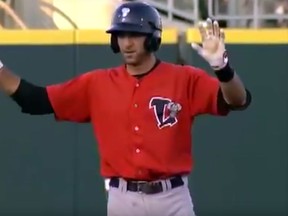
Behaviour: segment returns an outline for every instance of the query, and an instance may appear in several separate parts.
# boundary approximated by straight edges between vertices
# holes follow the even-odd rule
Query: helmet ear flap
[[[110,40],[110,44],[111,48],[114,53],[119,53],[120,51],[120,49],[118,43],[117,36],[115,34],[111,34]]]
[[[150,36],[147,36],[145,41],[144,44],[145,49],[149,52],[154,52],[158,50],[160,46],[161,42],[161,38],[155,37],[152,35],[148,35]]]

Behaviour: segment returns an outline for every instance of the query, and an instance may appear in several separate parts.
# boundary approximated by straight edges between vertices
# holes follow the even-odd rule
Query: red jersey
[[[102,177],[110,177],[114,176],[132,179],[145,180],[153,180],[179,174],[189,173],[193,167],[193,158],[191,154],[191,128],[194,117],[201,114],[225,115],[229,112],[217,110],[217,96],[219,88],[219,81],[202,70],[191,66],[183,66],[162,62],[141,80],[129,75],[124,66],[107,69],[99,69],[88,72],[64,83],[47,86],[47,92],[57,120],[76,122],[92,122],[93,130],[98,143],[100,157],[101,173]]]

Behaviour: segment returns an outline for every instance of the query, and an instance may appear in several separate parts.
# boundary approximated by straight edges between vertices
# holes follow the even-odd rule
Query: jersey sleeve
[[[220,116],[224,116],[229,113],[229,109],[222,105],[222,98],[220,98],[221,94],[220,87],[220,83],[217,78],[210,75],[205,71],[199,68],[189,67],[187,69],[189,78],[189,83],[188,92],[190,104],[190,111],[192,116],[195,116],[203,114],[208,114]]]
[[[82,74],[74,78],[63,83],[52,85],[47,86],[46,88],[48,95],[49,100],[52,106],[56,120],[60,121],[83,122],[89,122],[90,118],[90,114],[89,89],[91,78],[91,72]]]

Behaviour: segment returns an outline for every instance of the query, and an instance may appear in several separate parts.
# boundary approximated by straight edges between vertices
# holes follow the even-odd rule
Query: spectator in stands
[[[281,0],[277,2],[275,2],[275,6],[274,13],[278,15],[283,15],[288,14],[288,0]],[[288,19],[280,18],[276,20],[277,24],[276,22],[277,27],[288,27]]]
[[[264,1],[259,1],[258,10],[259,14],[272,14],[283,15],[288,13],[288,0],[268,0]],[[276,19],[272,19],[267,19],[263,20],[263,19],[258,22],[259,23],[259,27],[287,27],[288,25],[288,20],[280,18]],[[243,6],[246,15],[247,14],[253,15],[253,1],[251,0],[245,0]],[[248,20],[246,23],[246,27],[251,27],[249,26],[253,25],[253,20]]]

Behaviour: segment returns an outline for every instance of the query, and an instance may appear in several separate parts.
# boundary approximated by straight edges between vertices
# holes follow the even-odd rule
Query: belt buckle
[[[155,193],[154,191],[157,184],[156,182],[141,182],[143,183],[139,183],[137,186],[137,189],[138,193],[152,194]]]
[[[141,194],[143,193],[143,189],[147,183],[145,182],[141,182],[137,183],[137,192]]]

